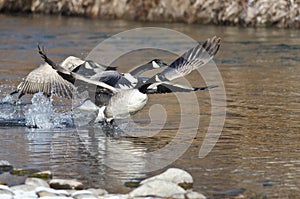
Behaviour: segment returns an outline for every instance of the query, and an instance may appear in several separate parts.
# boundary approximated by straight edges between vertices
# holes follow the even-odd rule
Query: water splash
[[[73,125],[72,115],[70,112],[60,113],[55,112],[52,102],[52,98],[49,99],[44,96],[43,93],[39,92],[39,93],[34,94],[31,100],[32,104],[27,106],[27,110],[25,112],[25,116],[26,126],[39,128],[42,129],[62,128],[69,127]]]

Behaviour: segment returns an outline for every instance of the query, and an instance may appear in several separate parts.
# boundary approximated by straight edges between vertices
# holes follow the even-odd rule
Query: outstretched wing
[[[102,82],[97,81],[92,79],[87,78],[81,75],[68,70],[59,65],[58,65],[53,61],[50,59],[48,57],[43,49],[38,46],[38,51],[39,53],[46,63],[47,63],[64,79],[73,84],[77,80],[83,81],[83,82],[97,86],[98,86],[104,89],[102,90],[109,93],[116,93],[118,90],[115,88]]]
[[[169,81],[170,81],[177,78],[182,77],[188,74],[197,68],[199,68],[209,62],[218,51],[220,46],[220,38],[214,37],[206,40],[203,44],[199,44],[185,53],[180,57],[173,62],[172,62],[170,66],[160,73],[160,76],[165,77],[163,78]]]
[[[199,44],[195,47],[191,49],[186,52],[180,57],[173,62],[172,62],[170,66],[161,72],[152,77],[148,80],[141,86],[139,88],[140,91],[144,93],[151,84],[158,82],[164,82],[173,80],[177,78],[182,77],[190,73],[194,70],[201,67],[210,61],[218,51],[220,46],[220,43],[221,39],[216,37],[214,37],[206,40],[203,44]]]
[[[72,97],[72,93],[74,90],[74,86],[69,82],[62,78],[49,64],[45,63],[43,64],[42,64],[37,68],[30,72],[17,87],[17,91],[22,94],[33,94],[38,92],[42,92],[46,95],[49,96],[53,93],[61,97],[70,98]]]

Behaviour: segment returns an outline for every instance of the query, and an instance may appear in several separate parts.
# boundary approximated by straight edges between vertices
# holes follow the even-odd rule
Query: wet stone
[[[29,175],[29,177],[38,178],[47,179],[51,179],[52,178],[52,174],[51,171],[43,171],[35,173]]]
[[[80,190],[84,189],[84,187],[82,183],[76,180],[70,180],[58,179],[54,179],[49,182],[50,187],[56,189],[71,189]]]

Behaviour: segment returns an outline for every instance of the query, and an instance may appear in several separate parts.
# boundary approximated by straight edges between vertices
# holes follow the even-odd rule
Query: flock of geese
[[[194,47],[183,54],[169,65],[158,59],[154,59],[147,63],[137,67],[132,70],[122,74],[118,72],[116,67],[106,66],[89,60],[85,60],[72,56],[65,59],[62,63],[58,64],[51,60],[46,54],[43,48],[38,45],[38,51],[45,62],[28,74],[18,86],[16,91],[12,91],[11,95],[19,94],[18,99],[27,94],[33,94],[38,92],[42,92],[47,96],[55,95],[66,98],[71,98],[76,90],[76,82],[81,82],[85,84],[95,86],[95,100],[91,103],[83,103],[77,108],[86,110],[97,111],[97,116],[93,122],[105,122],[109,124],[115,119],[123,119],[140,110],[146,105],[148,99],[147,94],[154,94],[176,92],[189,92],[205,90],[215,86],[197,87],[189,87],[173,83],[170,81],[184,76],[201,67],[210,61],[218,51],[220,46],[220,38],[212,37]],[[159,68],[165,68],[160,72],[149,78],[141,77],[143,72]]]

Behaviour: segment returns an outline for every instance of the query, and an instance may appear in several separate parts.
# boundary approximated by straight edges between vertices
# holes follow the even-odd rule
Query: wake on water
[[[31,103],[26,104],[21,102],[15,102],[14,97],[8,94],[2,99],[0,99],[1,112],[0,113],[0,126],[22,126],[33,127],[43,129],[62,128],[66,128],[74,126],[72,115],[72,111],[58,112],[53,105],[53,101],[52,97],[48,98],[44,96],[42,92],[34,94],[31,100]]]

